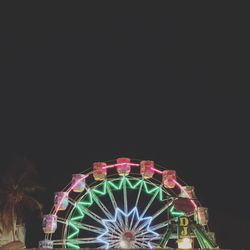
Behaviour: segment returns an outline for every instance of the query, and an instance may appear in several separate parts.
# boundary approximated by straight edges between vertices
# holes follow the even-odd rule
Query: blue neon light
[[[131,211],[126,214],[126,213],[119,208],[116,208],[114,217],[111,219],[105,219],[101,221],[103,221],[103,225],[105,228],[105,232],[103,233],[99,236],[97,238],[98,241],[103,243],[106,247],[104,248],[108,249],[110,244],[106,239],[105,241],[105,235],[107,235],[110,231],[111,230],[109,224],[119,224],[118,216],[122,217],[127,218],[130,216],[136,216],[133,218],[136,218],[135,221],[139,221],[139,226],[141,222],[144,222],[145,224],[146,225],[142,227],[146,229],[146,234],[150,235],[151,238],[152,236],[152,240],[156,237],[160,236],[159,235],[159,234],[150,229],[150,225],[152,221],[152,217],[151,216],[147,217],[143,217],[139,216],[139,213],[137,207],[134,207]],[[148,247],[152,249],[152,245],[149,243],[151,242],[147,242]],[[146,224],[145,221],[148,221]]]

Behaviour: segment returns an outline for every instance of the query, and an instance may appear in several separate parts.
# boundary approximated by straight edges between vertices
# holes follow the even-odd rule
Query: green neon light
[[[124,181],[124,179],[120,179],[122,180],[119,180],[118,184],[114,183],[115,182],[108,181],[108,185],[114,189],[116,190],[120,190]]]
[[[103,181],[105,182],[100,186],[102,186],[102,190],[98,190],[96,187],[91,190],[91,192],[93,192],[100,195],[106,195],[107,189],[106,191],[107,187],[107,181]]]
[[[162,188],[160,188],[159,193],[159,198],[161,202],[163,199],[163,195]]]
[[[71,248],[76,249],[80,249],[80,247],[79,246],[72,243],[68,243],[68,242],[65,244]]]
[[[87,206],[91,206],[93,203],[93,199],[92,194],[90,189],[87,194],[84,198],[82,202],[82,200],[77,203],[80,205]],[[87,200],[84,199],[88,198],[87,199]]]
[[[186,214],[184,212],[180,212],[174,211],[174,206],[172,206],[170,210],[170,213],[171,215],[182,216]]]
[[[84,216],[84,214],[81,207],[79,205],[75,205],[77,206],[75,207],[80,214],[81,215],[77,216],[71,218],[71,221],[79,220],[83,218]]]
[[[67,239],[71,239],[80,232],[79,231],[79,230],[74,224],[70,223],[69,222],[69,226],[74,229],[76,230],[68,236]]]
[[[107,193],[107,186],[108,186],[116,190],[120,190],[122,188],[124,181],[128,186],[129,188],[134,189],[135,189],[143,182],[144,189],[147,194],[150,194],[155,192],[159,192],[159,196],[161,201],[163,196],[161,187],[156,187],[152,184],[147,183],[143,180],[138,180],[132,181],[125,177],[123,177],[118,181],[104,181],[102,185],[99,186],[97,187],[99,188],[94,188],[90,191],[90,195],[92,191],[93,192],[100,195],[106,195]],[[90,198],[91,200],[90,205],[92,205],[93,201],[92,196]],[[150,186],[154,186],[154,187],[150,189],[149,185]],[[86,205],[82,202],[78,202],[81,204]],[[131,182],[135,182],[134,184]]]
[[[130,180],[126,178],[126,181],[128,185],[131,189],[136,189],[142,182],[145,183],[141,178],[141,180],[133,181],[131,182]],[[132,182],[134,182],[135,182],[133,186]]]
[[[204,243],[204,249],[212,249],[216,248],[216,243],[212,239],[208,237],[207,233],[202,229],[200,225],[193,225],[194,230],[198,240],[198,236],[199,236],[202,242],[203,245]]]
[[[173,230],[172,226],[169,226],[164,234],[160,243],[160,245],[162,248],[166,248],[168,242],[173,231]]]
[[[158,193],[159,189],[162,189],[159,187],[155,187],[150,190],[149,191],[148,185],[145,181],[144,184],[144,185],[146,193],[150,194],[157,191]]]
[[[124,182],[130,189],[135,189],[140,186],[141,183],[143,183],[143,189],[146,193],[151,195],[156,193],[159,194],[159,198],[161,202],[163,199],[163,194],[162,187],[158,187],[153,184],[148,183],[141,179],[134,180],[130,180],[124,176],[118,180],[115,180],[105,181],[100,185],[91,189],[88,190],[88,192],[83,199],[79,201],[75,207],[78,213],[77,217],[76,215],[71,217],[71,221],[76,221],[81,220],[83,219],[85,215],[83,211],[84,207],[88,207],[93,205],[94,202],[93,197],[93,193],[102,196],[107,194],[107,187],[109,187],[116,190],[121,190]],[[79,234],[79,230],[73,223],[69,223],[70,228],[72,231],[72,233],[68,235],[67,239],[71,239],[75,236]],[[70,247],[79,249],[80,247],[77,245],[70,243],[65,244]],[[177,213],[181,215],[183,215],[183,213],[175,212],[172,213]]]
[[[195,231],[196,237],[199,243],[201,248],[204,249],[210,249],[211,246],[209,246],[207,247],[206,241],[203,237],[201,233],[200,233],[198,229],[193,230]]]

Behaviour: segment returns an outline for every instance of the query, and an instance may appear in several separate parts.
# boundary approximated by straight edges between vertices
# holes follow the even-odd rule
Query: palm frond
[[[11,178],[14,179],[14,183],[21,186],[25,185],[26,182],[30,180],[33,180],[38,174],[37,170],[35,168],[31,162],[25,158],[20,158],[15,161],[9,169],[6,176]]]
[[[36,183],[35,178],[37,175],[37,171],[30,162],[24,159],[20,159],[8,171],[5,176],[0,176],[0,219],[2,222],[5,231],[11,231],[13,228],[13,224],[19,221],[24,221],[26,211],[31,211],[38,212],[39,216],[43,215],[42,214],[42,204],[30,195],[47,190]]]
[[[3,229],[7,231],[8,232],[10,232],[12,230],[13,222],[14,224],[13,218],[15,221],[16,217],[16,215],[14,219],[12,215],[13,204],[7,203],[9,204],[6,204],[4,208],[1,211],[1,220],[3,227]]]
[[[41,214],[42,216],[42,211],[43,205],[38,201],[32,197],[27,195],[24,195],[23,200],[23,205],[29,209],[38,213],[40,217]]]
[[[17,185],[20,186],[25,186],[29,184],[27,183],[34,183],[34,177],[36,176],[35,171],[35,170],[31,168],[27,168],[24,173],[21,173],[23,174],[19,176],[16,182]]]
[[[4,177],[3,176],[0,180],[0,190],[9,191],[13,189],[13,186],[14,182],[13,178],[12,178],[8,176]]]

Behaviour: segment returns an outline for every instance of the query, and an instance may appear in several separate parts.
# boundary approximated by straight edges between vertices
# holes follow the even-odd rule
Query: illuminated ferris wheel
[[[50,213],[43,217],[43,230],[45,234],[45,239],[39,242],[39,248],[43,249],[62,248],[74,249],[87,248],[167,248],[172,247],[182,249],[196,248],[207,249],[213,249],[217,248],[214,235],[208,228],[208,215],[207,208],[201,206],[194,192],[194,187],[188,186],[176,176],[176,171],[165,169],[149,160],[138,161],[127,158],[120,158],[109,162],[95,162],[91,171],[72,175],[72,181],[60,192],[55,192],[54,206]]]

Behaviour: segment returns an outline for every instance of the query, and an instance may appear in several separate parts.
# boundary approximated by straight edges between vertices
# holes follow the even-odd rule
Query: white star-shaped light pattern
[[[150,229],[151,224],[152,220],[152,217],[147,217],[139,216],[138,210],[135,206],[130,212],[126,213],[119,208],[116,208],[114,217],[110,219],[104,219],[103,224],[105,228],[105,232],[103,233],[97,238],[99,242],[104,244],[104,248],[108,249],[109,248],[152,248],[151,241],[157,239],[159,236],[159,234]]]

